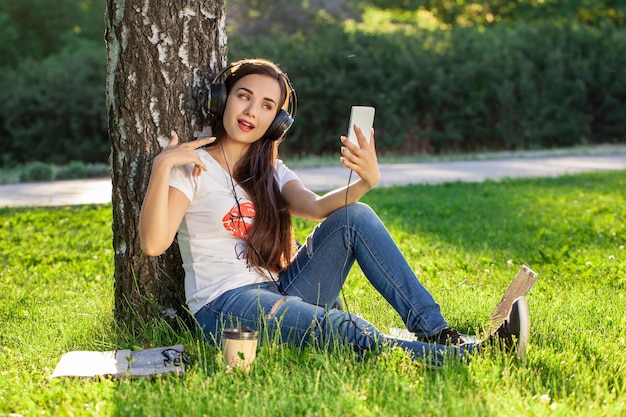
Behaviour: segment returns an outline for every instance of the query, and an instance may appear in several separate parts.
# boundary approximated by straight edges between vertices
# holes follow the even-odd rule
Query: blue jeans
[[[317,226],[301,247],[289,266],[280,274],[277,287],[274,283],[255,284],[228,291],[204,307],[196,314],[196,318],[208,339],[219,343],[222,328],[241,325],[259,329],[261,334],[300,346],[313,342],[327,347],[337,342],[347,343],[360,351],[375,350],[388,346],[398,346],[410,352],[414,359],[425,359],[440,364],[445,356],[470,353],[477,347],[473,344],[465,344],[458,347],[445,346],[394,338],[385,335],[361,317],[331,307],[337,299],[352,264],[357,261],[368,280],[399,314],[408,330],[419,336],[435,335],[448,326],[432,296],[418,280],[380,219],[368,205],[357,203],[337,210]]]

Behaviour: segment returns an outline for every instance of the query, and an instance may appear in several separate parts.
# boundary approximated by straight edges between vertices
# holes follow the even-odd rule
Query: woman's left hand
[[[342,157],[339,159],[344,167],[354,170],[365,183],[372,189],[377,184],[380,178],[380,174],[375,147],[374,129],[371,130],[369,143],[365,138],[364,134],[359,127],[355,125],[354,130],[358,140],[359,146],[349,141],[345,135],[340,138],[343,144],[341,151]]]

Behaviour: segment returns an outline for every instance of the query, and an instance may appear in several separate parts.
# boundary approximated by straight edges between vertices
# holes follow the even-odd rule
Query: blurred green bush
[[[5,68],[0,75],[0,133],[3,145],[2,162],[7,165],[33,161],[40,161],[62,164],[75,160],[87,162],[106,162],[110,147],[108,139],[105,100],[106,54],[102,46],[89,41],[75,43],[56,54],[51,55],[41,60],[25,59],[15,69]]]
[[[289,75],[298,94],[298,115],[288,140],[281,146],[283,155],[337,152],[339,135],[347,131],[350,105],[374,105],[378,109],[375,123],[378,149],[383,152],[426,152],[435,153],[563,147],[581,144],[622,142],[626,140],[626,30],[615,27],[566,26],[547,22],[539,24],[501,25],[486,29],[461,27],[447,30],[388,27],[388,31],[379,24],[371,31],[327,25],[307,34],[263,39],[230,37],[229,42],[230,58],[235,59],[250,56],[262,56],[277,61]],[[365,22],[361,25],[374,27],[376,22]]]
[[[241,37],[231,33],[229,40],[229,60],[260,56],[277,61],[289,75],[298,94],[298,111],[295,123],[280,151],[285,156],[337,153],[339,145],[338,136],[346,133],[351,104],[376,106],[377,147],[380,153],[440,153],[563,147],[581,144],[626,142],[626,29],[610,25],[589,26],[543,23],[451,28],[396,22],[366,13],[362,22],[346,21],[341,24],[321,21],[305,35],[301,33]],[[65,165],[71,161],[106,163],[109,153],[104,87],[106,74],[104,45],[92,41],[81,40],[70,43],[61,51],[42,59],[26,59],[0,72],[0,138],[3,144],[0,166],[17,166],[33,160]]]
[[[12,183],[63,180],[105,177],[110,176],[110,168],[108,164],[93,164],[80,161],[72,161],[65,165],[58,165],[51,163],[39,161],[33,161],[16,167],[11,170],[3,170],[0,176],[0,184]]]
[[[19,181],[22,182],[51,181],[56,179],[56,167],[51,164],[39,161],[35,161],[27,164],[23,167],[19,175]]]

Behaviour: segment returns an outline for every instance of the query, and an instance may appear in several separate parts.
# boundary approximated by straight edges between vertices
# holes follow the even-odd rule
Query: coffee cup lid
[[[238,328],[227,328],[223,330],[223,334],[225,338],[232,339],[243,339],[247,340],[252,339],[256,339],[257,333],[255,330],[245,326]]]

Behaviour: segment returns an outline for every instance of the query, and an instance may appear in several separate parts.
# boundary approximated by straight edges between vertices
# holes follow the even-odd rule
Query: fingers
[[[214,137],[205,137],[200,139],[191,141],[187,143],[195,149],[201,147],[205,146],[215,141],[217,139]],[[176,131],[172,129],[171,134],[171,138],[168,146],[175,146],[179,144],[179,137]]]
[[[373,127],[370,132],[370,136],[369,145],[370,149],[373,149],[375,152],[375,132]]]
[[[359,134],[357,137],[359,141],[359,146],[348,140],[347,136],[341,136],[341,141],[344,145],[341,149],[342,154],[348,156],[352,156],[356,158],[367,158],[368,155],[375,155],[374,132],[372,128],[370,135],[370,139],[368,142],[362,134]]]
[[[374,138],[374,128],[370,132],[369,141],[367,141],[359,128],[355,129],[359,141],[360,147],[349,141],[346,136],[342,136],[341,140],[344,146],[341,147],[341,156],[340,161],[344,167],[354,170],[358,175],[372,186],[378,181],[379,173]]]
[[[192,176],[199,176],[202,172],[202,170],[206,170],[206,168],[198,165],[194,165],[193,172],[192,171]]]
[[[202,147],[214,142],[217,139],[214,137],[206,137],[208,138],[204,138],[200,139],[190,142],[194,148],[197,148]]]
[[[173,167],[188,164],[193,164],[192,176],[197,176],[208,169],[195,149],[208,145],[217,139],[214,137],[208,137],[183,143],[180,143],[179,137],[176,131],[172,129],[170,141],[167,147],[159,154],[155,160],[159,160],[161,165]]]
[[[168,146],[174,146],[178,144],[179,140],[177,133],[175,130],[172,130],[171,133],[171,138],[169,143]]]
[[[355,135],[356,139],[356,143],[350,141],[351,145],[352,144],[356,147],[363,148],[366,143],[365,138],[363,135],[362,131],[355,123],[351,128],[353,131]]]
[[[365,147],[367,144],[364,134],[361,129],[360,127],[355,124],[353,128],[356,134],[358,143],[361,149]]]
[[[374,131],[373,127],[369,133],[369,139],[368,141],[364,133],[356,124],[353,127],[357,139],[358,145],[355,144],[349,141],[344,140],[344,136],[342,136],[342,141],[353,153],[357,153],[358,149],[365,149],[372,148],[372,144],[374,137]]]

